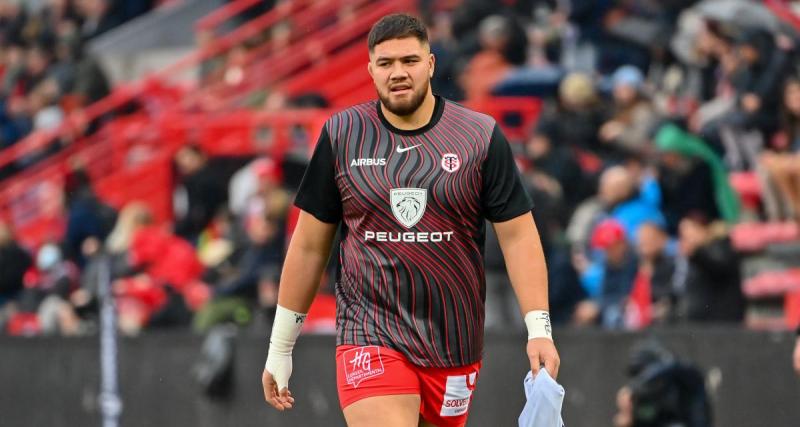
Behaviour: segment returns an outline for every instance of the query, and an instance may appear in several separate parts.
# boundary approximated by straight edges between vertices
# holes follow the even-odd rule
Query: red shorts
[[[482,362],[461,367],[449,368],[429,368],[412,365],[401,353],[384,347],[343,345],[337,347],[336,355],[337,375],[337,384],[340,404],[343,409],[354,402],[369,397],[400,394],[416,394],[420,396],[420,415],[426,421],[441,427],[453,427],[466,425],[469,406]]]

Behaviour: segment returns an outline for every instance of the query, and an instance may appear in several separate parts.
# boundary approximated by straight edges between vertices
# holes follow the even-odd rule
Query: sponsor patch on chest
[[[350,167],[378,166],[386,166],[387,162],[385,158],[357,158],[351,160]]]

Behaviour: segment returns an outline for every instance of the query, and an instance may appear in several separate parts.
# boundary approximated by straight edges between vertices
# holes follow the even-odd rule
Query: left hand
[[[532,374],[536,376],[542,364],[545,367],[552,378],[556,380],[560,364],[560,359],[553,341],[547,338],[535,338],[527,341],[527,354],[530,362]]]
[[[798,337],[796,341],[796,342],[793,355],[793,362],[794,368],[797,374],[800,375],[800,337]]]

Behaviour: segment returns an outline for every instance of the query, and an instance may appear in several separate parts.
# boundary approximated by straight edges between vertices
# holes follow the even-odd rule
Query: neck
[[[382,102],[380,106],[381,111],[388,122],[393,126],[402,130],[414,130],[422,127],[429,123],[433,115],[435,104],[435,100],[430,87],[421,105],[413,113],[403,116],[397,115],[388,110]]]

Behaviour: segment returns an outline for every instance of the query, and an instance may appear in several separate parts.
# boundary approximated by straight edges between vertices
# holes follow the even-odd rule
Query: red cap
[[[606,219],[599,223],[593,230],[590,243],[593,248],[605,250],[614,244],[624,240],[625,238],[625,229],[619,221],[612,219]]]
[[[254,162],[253,169],[256,175],[259,179],[263,179],[268,178],[276,182],[280,182],[282,179],[282,174],[280,169],[278,165],[272,159],[266,158],[260,158]]]

